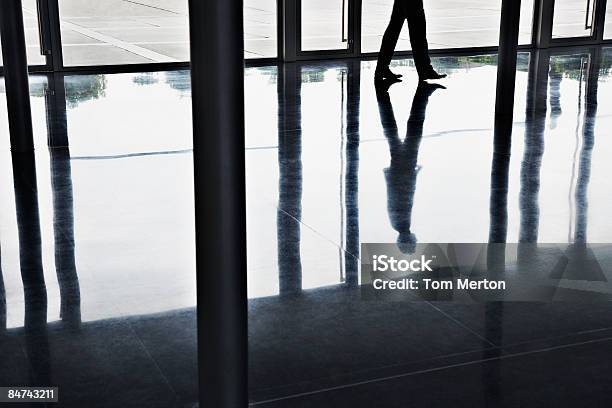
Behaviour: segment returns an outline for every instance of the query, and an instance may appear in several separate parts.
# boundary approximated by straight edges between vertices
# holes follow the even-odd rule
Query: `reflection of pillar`
[[[70,324],[79,324],[81,320],[80,307],[80,291],[75,259],[74,217],[73,210],[73,197],[70,153],[67,148],[51,148],[50,152],[51,160],[51,176],[53,195],[54,221],[55,261],[61,300],[60,318]]]
[[[527,100],[525,138],[525,148],[521,168],[519,205],[520,211],[520,220],[519,243],[536,243],[538,238],[539,222],[539,202],[538,198],[540,186],[540,172],[544,147],[544,134],[547,110],[547,94],[549,63],[550,59],[548,51],[535,51],[530,60]],[[519,248],[519,258],[521,250],[529,247],[522,244]]]
[[[496,119],[494,134],[494,146],[491,175],[490,216],[489,243],[505,243],[507,238],[507,224],[508,220],[507,207],[508,185],[511,143],[512,129],[512,118],[503,117]]]
[[[277,215],[278,262],[279,274],[279,295],[289,295],[299,293],[302,289],[302,270],[300,250],[301,234],[302,167],[301,154],[301,73],[298,67],[294,64],[287,64],[279,69],[279,145],[278,149],[279,165],[279,199]]]
[[[556,64],[552,64],[547,63],[546,66],[550,65],[550,69],[548,73],[550,81],[550,95],[551,123],[550,125],[551,129],[555,129],[557,125],[557,121],[558,117],[562,114],[562,109],[560,101],[561,97],[560,96],[561,84],[563,77],[563,73]],[[543,82],[544,78],[539,79]]]
[[[520,1],[510,0],[502,0],[502,6],[500,24],[500,33],[497,74],[495,117],[494,142],[493,160],[491,176],[491,190],[490,213],[491,219],[489,235],[489,242],[505,243],[507,236],[507,207],[508,177],[514,104],[517,58],[517,53],[520,13]]]
[[[4,331],[7,326],[7,312],[6,297],[6,293],[3,278],[1,263],[1,248],[0,250],[0,332]]]
[[[505,258],[507,234],[508,215],[507,210],[509,171],[512,129],[512,116],[498,116],[495,121],[493,157],[491,175],[490,216],[489,243],[487,249],[487,274],[490,279],[503,278],[505,271]],[[503,341],[503,302],[486,302],[484,309],[484,336],[487,341],[483,342],[484,351],[482,357],[487,358],[497,357],[502,354],[499,350],[485,351],[492,344],[501,345]],[[494,360],[482,370],[482,378],[485,406],[493,406],[498,404],[503,396],[501,389],[501,368],[498,360]]]
[[[505,269],[505,243],[507,239],[507,228],[508,220],[507,207],[508,185],[512,133],[517,57],[518,36],[520,15],[520,0],[503,0],[500,23],[500,34],[497,75],[495,118],[492,168],[491,173],[490,218],[489,243],[487,257],[488,274],[503,274]],[[490,302],[485,305],[484,323],[485,337],[490,344],[485,343],[485,347],[491,344],[501,345],[503,338],[503,302]],[[485,406],[502,405],[501,378],[501,370],[499,359],[486,366],[482,373],[482,381],[484,385]],[[493,351],[488,357],[499,356],[500,351]]]
[[[46,104],[48,137],[48,143],[50,147],[51,180],[53,197],[54,221],[55,262],[61,299],[60,318],[70,324],[79,324],[81,320],[80,311],[80,291],[75,259],[74,221],[72,179],[67,123],[66,98],[64,76],[56,73],[48,76],[48,87],[45,100]]]
[[[42,263],[42,249],[35,162],[34,152],[29,153],[13,153],[12,157],[17,218],[21,272],[24,289],[26,350],[32,369],[32,385],[50,385],[49,348],[46,336],[47,310],[47,296]]]
[[[360,96],[360,83],[361,61],[348,62],[347,108],[346,127],[346,164],[345,187],[346,226],[345,271],[345,281],[348,286],[358,286],[359,259],[360,251],[358,192],[359,152],[360,135],[359,122]]]
[[[24,301],[31,304],[45,304],[45,314],[46,312],[46,290],[43,272],[41,246],[41,236],[37,190],[35,162],[34,153],[12,153],[15,197],[20,248],[20,261],[22,278],[26,296]]]
[[[594,132],[597,109],[597,96],[599,80],[599,73],[601,57],[601,49],[593,50],[590,61],[586,85],[585,105],[585,109],[583,125],[582,142],[579,158],[579,170],[576,185],[575,197],[576,203],[576,221],[574,239],[575,243],[587,243],[588,186],[590,179],[592,150],[593,152],[595,134]]]

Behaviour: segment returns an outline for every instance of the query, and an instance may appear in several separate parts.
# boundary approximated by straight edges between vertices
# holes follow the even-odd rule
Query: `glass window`
[[[116,0],[59,0],[64,66],[83,65],[103,65],[189,61],[188,5],[186,0],[142,0],[135,2]]]
[[[31,65],[42,65],[46,64],[46,59],[40,52],[40,45],[39,28],[37,16],[36,0],[22,0],[23,13],[26,42],[26,48],[28,64]],[[0,66],[3,66],[2,54],[0,51]]]
[[[346,50],[348,47],[348,8],[349,0],[301,0],[301,48],[303,51],[316,50]]]
[[[612,2],[608,2],[607,7],[605,19],[604,34],[604,39],[608,39],[612,38]]]
[[[277,56],[277,5],[276,0],[244,0],[244,20],[245,52],[245,58],[273,58]]]
[[[592,23],[593,11],[594,4],[596,0],[587,1],[583,0],[556,0],[554,4],[554,13],[552,38],[579,37],[590,36],[592,31],[591,27]]]
[[[431,0],[425,2],[425,11],[427,18],[428,41],[431,49],[497,46],[499,41],[499,30],[501,10],[501,0]],[[389,21],[393,5],[393,0],[363,0],[362,33],[362,52],[379,52],[382,37]],[[531,44],[531,35],[534,0],[524,0],[521,5],[520,44]],[[396,50],[411,50],[410,45],[407,24],[404,25]]]
[[[189,61],[189,24],[187,0],[141,0],[137,2],[116,0],[59,0],[64,66],[85,65],[105,65],[178,62]],[[245,58],[277,57],[277,23],[276,0],[245,0]]]

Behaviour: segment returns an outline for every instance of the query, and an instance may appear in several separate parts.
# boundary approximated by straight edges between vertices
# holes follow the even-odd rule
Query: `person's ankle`
[[[448,75],[447,74],[439,73],[432,67],[431,66],[423,70],[420,70],[418,74],[421,81],[422,81],[430,79],[436,80],[434,79],[440,79],[444,78]]]
[[[380,79],[385,78],[389,78],[396,79],[402,77],[402,75],[400,74],[396,74],[390,70],[389,66],[381,66],[377,65],[375,72],[375,77]]]

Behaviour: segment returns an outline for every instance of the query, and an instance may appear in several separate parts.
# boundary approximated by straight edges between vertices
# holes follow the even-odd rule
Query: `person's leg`
[[[433,70],[429,54],[428,44],[426,36],[426,19],[422,0],[410,0],[407,12],[407,16],[411,45],[416,68],[421,79],[438,79],[447,76],[438,74]]]
[[[390,21],[384,33],[378,57],[376,71],[378,76],[384,77],[387,74],[391,74],[389,67],[399,36],[406,18],[405,9],[402,4],[405,0],[395,0]],[[396,74],[395,77],[399,77]]]

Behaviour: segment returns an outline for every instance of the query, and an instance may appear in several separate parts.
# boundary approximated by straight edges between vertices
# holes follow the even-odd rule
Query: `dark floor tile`
[[[435,306],[497,345],[508,345],[516,343],[569,335],[575,333],[612,327],[612,304],[608,302],[576,303],[563,302],[543,303],[513,302],[503,303],[475,304],[471,305],[439,302]]]
[[[0,332],[0,384],[5,387],[10,386],[23,386],[29,384],[30,380],[30,374],[28,362],[25,355],[19,338],[4,332]]]
[[[175,391],[180,402],[186,404],[191,401],[196,401],[198,397],[197,336],[196,315],[194,308],[149,316],[129,318],[129,323],[149,354],[153,359],[165,378]]]
[[[256,404],[254,406],[267,408],[280,407],[292,408],[305,407],[315,407],[319,408],[345,406],[356,407],[381,407],[390,408],[485,407],[524,408],[609,406],[612,402],[612,397],[608,391],[612,378],[608,362],[611,356],[610,341],[585,344],[559,349],[476,363],[399,377],[292,398]]]
[[[61,407],[108,407],[112,406],[131,407],[173,407],[177,402],[176,394],[166,380],[129,324],[124,321],[116,320],[85,323],[79,328],[68,328],[58,325],[51,325],[50,330],[32,335],[22,331],[18,339],[25,351],[32,375],[31,385],[51,385],[59,387]],[[1,378],[0,384],[6,379]]]
[[[253,396],[274,395],[273,388],[309,381],[346,375],[356,371],[365,372],[453,353],[479,350],[485,345],[481,339],[423,302],[405,303],[365,301],[361,299],[358,290],[336,287],[328,289],[307,291],[298,296],[252,299],[249,304],[250,388]]]

